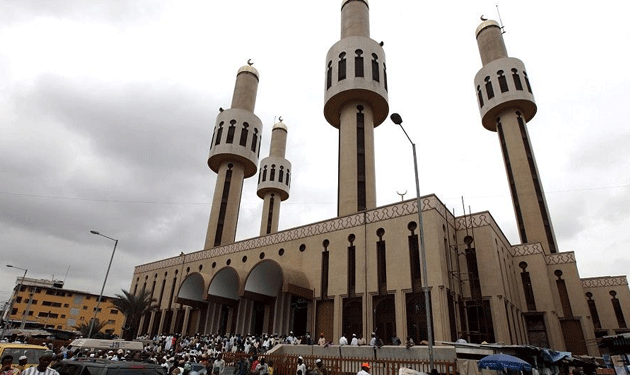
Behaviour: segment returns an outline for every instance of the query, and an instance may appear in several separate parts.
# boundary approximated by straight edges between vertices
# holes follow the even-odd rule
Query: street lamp
[[[17,297],[17,295],[21,290],[22,285],[25,278],[28,270],[26,269],[7,264],[6,267],[20,269],[18,270],[23,270],[24,272],[23,276],[14,295],[11,299],[7,313],[5,313],[5,321],[3,327],[2,332],[0,335],[0,339],[3,339],[5,335],[6,326],[8,325],[8,319],[10,319],[12,308],[14,301]]]
[[[88,334],[88,338],[91,338],[91,336],[94,326],[103,294],[106,283],[116,249],[118,242],[118,240],[107,236],[102,234],[95,230],[91,230],[90,233],[107,238],[113,241],[115,241],[114,246],[105,277],[99,297],[97,303],[92,320],[90,324],[90,328]]]
[[[402,125],[402,118],[398,113],[394,113],[389,117],[397,126],[398,124],[412,145],[415,174],[415,178],[417,198],[418,217],[420,240],[420,250],[422,265],[422,281],[425,299],[425,305],[427,325],[428,345],[428,350],[430,365],[430,369],[434,369],[433,346],[433,337],[431,311],[431,304],[429,292],[430,290],[428,283],[426,257],[426,251],[424,241],[424,236],[422,210],[421,201],[418,169],[416,153],[416,148],[414,143],[409,136]]]

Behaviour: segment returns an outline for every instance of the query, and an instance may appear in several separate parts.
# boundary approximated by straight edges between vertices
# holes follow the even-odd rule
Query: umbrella
[[[500,370],[507,369],[519,371],[531,371],[531,365],[527,362],[519,358],[512,356],[504,354],[496,354],[482,358],[478,363],[478,368],[481,369],[485,368],[493,370]]]

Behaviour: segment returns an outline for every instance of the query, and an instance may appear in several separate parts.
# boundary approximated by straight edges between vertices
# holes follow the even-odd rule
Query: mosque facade
[[[159,306],[143,317],[137,334],[192,333],[289,334],[322,333],[330,340],[354,334],[365,337],[374,332],[387,344],[392,337],[411,338],[417,343],[428,338],[429,323],[436,341],[501,342],[507,344],[528,344],[576,353],[598,356],[597,337],[630,331],[624,318],[630,311],[630,293],[626,276],[580,278],[574,252],[559,251],[527,129],[537,110],[529,75],[523,62],[507,54],[500,25],[492,19],[481,23],[475,33],[483,65],[473,80],[483,128],[497,133],[504,160],[521,244],[511,244],[489,211],[454,216],[435,194],[377,208],[374,144],[374,131],[389,115],[386,59],[382,44],[370,38],[368,0],[343,0],[341,7],[341,38],[326,55],[324,116],[339,132],[338,217],[278,232],[280,203],[289,198],[292,166],[285,156],[288,128],[281,120],[273,126],[269,156],[259,162],[262,122],[254,113],[259,75],[250,64],[238,69],[231,107],[218,113],[207,164],[217,177],[204,250],[136,266],[130,288],[135,293],[148,290]],[[258,180],[257,194],[264,201],[259,237],[235,242],[243,180],[255,176]],[[421,212],[427,274],[423,276],[418,208]],[[429,296],[431,322],[427,322],[425,294]]]

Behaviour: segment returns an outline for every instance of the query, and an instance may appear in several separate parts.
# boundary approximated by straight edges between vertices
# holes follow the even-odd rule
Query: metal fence
[[[308,370],[312,370],[316,367],[315,361],[320,358],[329,375],[354,375],[361,370],[361,364],[365,362],[370,363],[370,375],[397,375],[400,368],[407,368],[421,372],[429,373],[431,369],[428,360],[388,359],[379,358],[381,359],[354,357],[322,357],[303,355],[304,362]],[[298,355],[278,354],[261,354],[258,358],[264,358],[267,364],[273,363],[273,375],[295,375],[296,373]],[[440,361],[434,361],[434,366],[440,375],[455,375],[457,370],[456,366],[456,362]],[[224,353],[224,359],[228,366],[237,366],[238,361],[246,361],[249,356],[244,353],[240,352],[238,353]]]

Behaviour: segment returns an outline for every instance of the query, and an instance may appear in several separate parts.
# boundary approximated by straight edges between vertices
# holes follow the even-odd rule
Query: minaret
[[[508,57],[500,26],[495,20],[489,20],[480,24],[476,31],[476,37],[483,66],[475,77],[475,88],[483,126],[487,129],[498,133],[511,192],[521,243],[531,243],[540,242],[547,253],[557,253],[558,249],[552,225],[526,125],[535,116],[537,110],[529,79],[523,62],[515,58]]]
[[[226,110],[221,109],[217,117],[209,153],[208,164],[211,169],[218,174],[216,182],[205,244],[206,249],[235,242],[235,238],[242,192],[243,180],[256,174],[262,129],[262,124],[259,118],[253,113],[255,106],[259,76],[258,71],[249,64],[240,68],[238,71],[232,101],[231,108]]]
[[[374,128],[382,123],[387,117],[389,109],[388,101],[385,56],[382,44],[370,39],[369,22],[369,5],[367,0],[343,0],[341,7],[341,39],[331,47],[327,54],[326,63],[325,98],[324,114],[327,121],[339,130],[338,217],[376,208],[376,193],[374,147]]]
[[[260,232],[261,236],[268,234],[277,232],[279,219],[280,206],[280,202],[286,200],[289,196],[291,169],[291,163],[285,159],[286,144],[287,138],[287,128],[280,117],[278,123],[274,124],[272,130],[270,152],[269,156],[261,161],[259,173],[257,195],[264,200]]]

